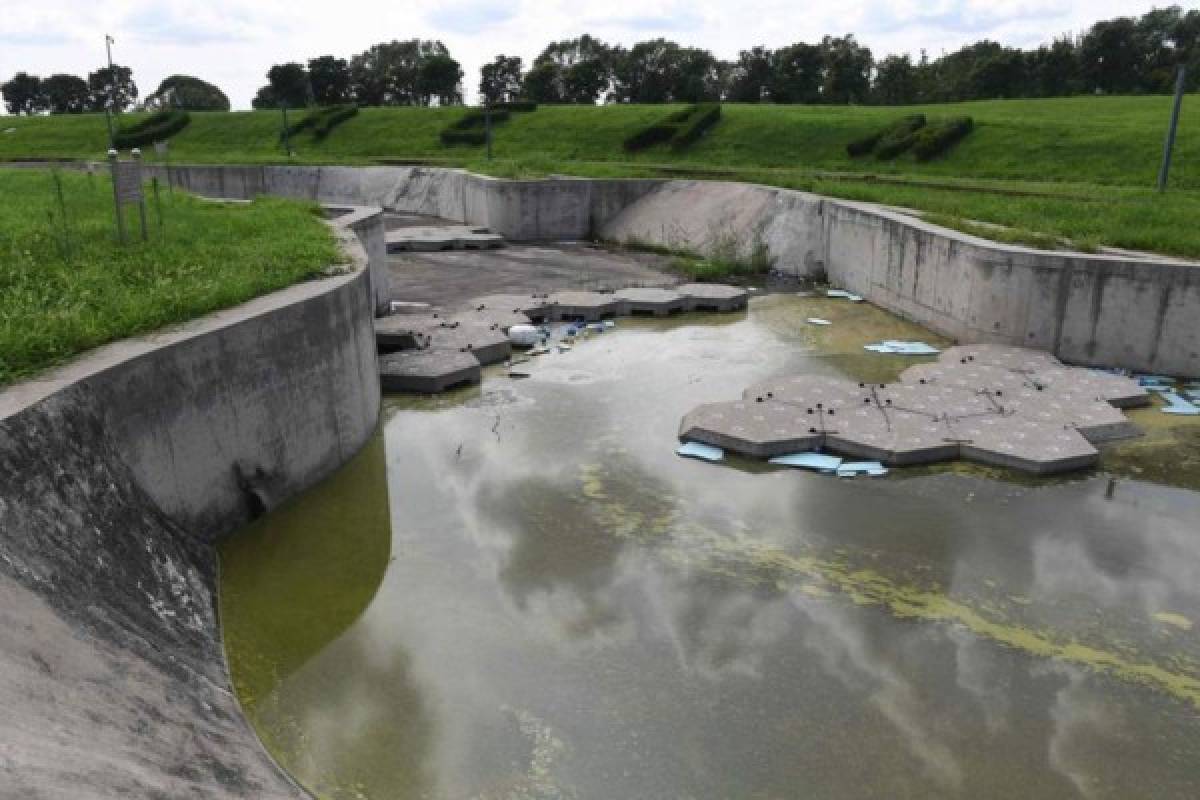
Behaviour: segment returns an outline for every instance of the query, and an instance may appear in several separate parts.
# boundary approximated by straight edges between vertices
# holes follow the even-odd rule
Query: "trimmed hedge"
[[[891,151],[900,146],[905,138],[926,125],[926,118],[924,114],[917,114],[904,117],[879,130],[874,133],[851,142],[846,147],[847,153],[852,157],[862,156],[876,151],[882,143],[887,143],[887,150]],[[910,143],[888,156],[880,155],[881,158],[890,158],[898,154],[912,144]]]
[[[516,101],[499,102],[491,105],[492,110],[504,110],[516,113],[525,113],[537,111],[538,105],[535,101],[518,100]]]
[[[460,131],[486,127],[486,111],[482,109],[470,111],[447,126],[447,130],[456,130]],[[493,125],[499,124],[508,120],[511,116],[510,111],[501,109],[491,111],[491,121]]]
[[[721,107],[719,103],[706,103],[697,105],[697,112],[688,119],[684,121],[670,142],[671,148],[677,151],[685,149],[698,140],[712,127],[720,121],[721,115]]]
[[[921,130],[916,136],[912,147],[914,156],[919,161],[927,161],[944,153],[973,130],[973,119],[967,116],[945,120]]]
[[[157,112],[127,128],[122,128],[114,134],[113,145],[118,149],[132,149],[165,140],[178,133],[190,123],[190,114],[186,111],[174,109]]]
[[[314,139],[323,140],[340,124],[353,117],[358,113],[358,106],[353,104],[338,106],[326,108],[312,127]]]
[[[358,113],[358,107],[354,104],[345,104],[321,107],[313,110],[297,121],[291,124],[280,135],[281,140],[286,136],[293,137],[307,130],[312,130],[315,139],[320,140],[325,138],[340,124]]]
[[[670,142],[673,150],[682,150],[698,139],[720,119],[720,103],[703,103],[690,105],[683,109],[672,113],[638,131],[625,139],[623,143],[624,149],[631,152],[640,150],[665,142]]]
[[[458,130],[447,128],[440,132],[439,137],[443,145],[449,146],[458,145],[472,145],[476,146],[486,144],[487,135],[485,130]]]
[[[462,116],[447,125],[438,135],[444,146],[464,145],[482,145],[487,143],[486,127],[489,110],[493,127],[508,121],[513,113],[527,113],[537,110],[537,103],[530,101],[515,101],[503,103],[497,103],[485,108],[479,108],[468,111]]]

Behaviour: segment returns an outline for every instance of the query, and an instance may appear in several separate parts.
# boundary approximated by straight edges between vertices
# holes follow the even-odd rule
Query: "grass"
[[[463,113],[461,108],[366,108],[318,142],[308,133],[293,138],[294,163],[422,163],[457,166],[503,177],[526,178],[565,174],[594,177],[687,177],[751,181],[906,207],[964,225],[997,224],[1030,242],[1064,239],[1090,247],[1112,246],[1200,258],[1200,227],[1192,223],[1200,209],[1200,106],[1195,95],[1185,99],[1169,193],[1162,197],[1153,191],[1171,99],[1163,96],[1002,100],[906,107],[723,105],[721,121],[692,147],[678,153],[660,145],[632,155],[621,148],[625,138],[680,106],[542,106],[534,113],[518,114],[494,130],[494,161],[484,160],[482,147],[444,147],[438,132]],[[280,116],[277,112],[193,113],[189,127],[171,139],[171,158],[179,162],[288,163],[279,140]],[[0,158],[100,158],[106,142],[103,116],[6,117],[0,124]],[[921,163],[908,154],[891,161],[847,156],[844,145],[907,114],[925,113],[931,121],[967,114],[975,119],[976,129],[944,157]],[[1007,234],[981,225],[974,231],[994,239]]]
[[[152,197],[148,201],[151,241],[120,246],[116,240],[111,185],[106,177],[61,173],[69,231],[65,238],[52,175],[49,171],[0,169],[0,386],[19,380],[101,344],[203,315],[316,276],[341,258],[333,238],[313,205],[265,197],[248,204],[221,204],[203,201],[181,193],[162,193],[163,229],[159,229]]]

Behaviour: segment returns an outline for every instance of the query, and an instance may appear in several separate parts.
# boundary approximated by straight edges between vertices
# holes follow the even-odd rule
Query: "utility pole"
[[[1185,65],[1181,63],[1178,67],[1173,107],[1169,125],[1164,145],[1163,159],[1158,178],[1157,189],[1161,194],[1166,189],[1177,128],[1184,93],[1186,70]]]
[[[114,96],[115,78],[111,50],[111,46],[115,41],[111,35],[105,34],[107,58],[109,72],[108,76],[109,80],[107,87],[108,91],[108,102],[105,110],[110,149],[115,149],[114,129],[112,115],[115,107]]]

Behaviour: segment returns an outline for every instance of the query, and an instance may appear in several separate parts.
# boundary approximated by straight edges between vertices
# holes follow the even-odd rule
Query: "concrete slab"
[[[721,284],[689,283],[676,287],[676,291],[684,297],[686,311],[731,311],[745,308],[748,303],[749,292],[743,288]]]
[[[488,249],[503,247],[505,243],[503,237],[490,232],[485,228],[457,225],[446,225],[442,226],[410,226],[387,231],[384,235],[388,254],[413,251],[420,252],[433,252],[445,250]]]
[[[680,425],[679,439],[701,442],[752,457],[762,459],[816,449],[821,446],[823,436],[816,424],[798,415],[794,406],[780,403],[738,402],[704,404],[685,415]]]
[[[788,376],[766,380],[745,389],[742,402],[704,405],[685,416],[681,431],[694,440],[709,442],[744,455],[761,458],[782,450],[791,452],[822,447],[838,454],[873,459],[896,466],[963,458],[1044,475],[1094,465],[1100,457],[1093,444],[1139,433],[1118,407],[1149,403],[1149,394],[1132,379],[1088,369],[1065,367],[1047,354],[1010,347],[980,346],[949,348],[935,364],[916,365],[904,371],[898,384],[865,384],[819,376]]]
[[[624,304],[624,313],[630,315],[668,316],[683,311],[687,304],[685,298],[675,290],[656,288],[627,288],[615,292],[616,298]]]
[[[429,335],[423,331],[423,326],[414,323],[414,315],[396,315],[376,319],[374,325],[375,330],[376,346],[379,352],[384,353],[414,349],[426,349],[429,345]]]
[[[481,365],[472,353],[453,349],[426,349],[405,351],[384,355],[379,359],[380,381],[383,392],[404,392],[428,394],[438,393],[457,386],[481,382]]]
[[[589,322],[594,322],[619,316],[624,313],[625,305],[614,294],[589,291],[564,291],[551,294],[546,304],[551,307],[553,320],[567,320]]]

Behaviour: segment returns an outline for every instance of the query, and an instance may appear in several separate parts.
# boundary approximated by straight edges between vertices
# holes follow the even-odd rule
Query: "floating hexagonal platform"
[[[481,364],[470,352],[448,349],[425,349],[399,352],[381,356],[379,362],[381,387],[386,392],[438,393],[457,386],[481,382]]]
[[[755,458],[823,448],[848,456],[872,458],[895,466],[963,458],[1043,474],[1082,468],[1095,464],[1100,455],[1092,444],[1139,433],[1119,409],[1149,403],[1149,394],[1132,379],[1093,370],[1067,367],[1048,354],[1014,347],[978,345],[947,349],[935,363],[910,366],[895,384],[867,384],[816,376],[792,376],[764,381],[748,388],[740,401],[702,405],[682,418],[679,438],[704,442]]]
[[[749,294],[744,288],[720,284],[698,283],[689,283],[674,288],[684,299],[686,311],[712,311],[725,312],[743,309],[747,307]]]
[[[670,289],[654,288],[628,288],[616,292],[615,296],[624,306],[624,313],[630,315],[666,316],[683,311],[687,306],[687,300],[678,292]]]

